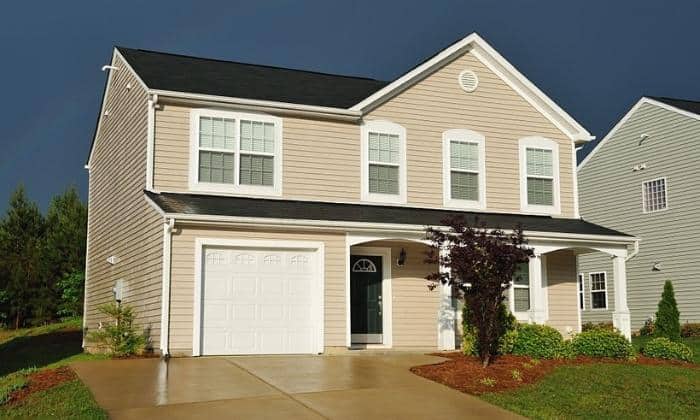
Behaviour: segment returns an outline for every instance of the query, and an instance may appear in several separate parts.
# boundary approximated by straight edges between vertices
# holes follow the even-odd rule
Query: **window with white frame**
[[[642,190],[643,196],[642,200],[644,213],[649,213],[667,209],[667,185],[666,178],[659,178],[652,180],[643,182],[643,188]]]
[[[366,201],[397,203],[405,203],[406,199],[405,160],[405,147],[406,137],[405,130],[402,126],[386,121],[369,121],[363,124],[361,131],[362,137],[362,199]]]
[[[579,308],[582,310],[586,309],[585,308],[585,304],[584,283],[584,274],[580,273],[578,274],[577,283],[578,290]]]
[[[523,263],[518,265],[513,277],[512,294],[512,308],[513,312],[525,312],[530,310],[530,292],[529,269],[529,263]]]
[[[591,309],[607,309],[607,291],[606,272],[600,272],[596,273],[589,273],[590,286],[591,304]]]
[[[214,110],[197,109],[191,112],[192,139],[191,156],[190,187],[195,190],[234,193],[279,195],[281,191],[281,119],[264,114],[247,114]]]
[[[448,207],[471,208],[483,209],[485,205],[485,141],[483,135],[467,129],[456,129],[443,132],[443,183],[444,205]]]
[[[539,137],[528,137],[520,140],[520,172],[521,210],[529,212],[555,214],[560,213],[559,190],[559,161],[558,144],[551,140]]]

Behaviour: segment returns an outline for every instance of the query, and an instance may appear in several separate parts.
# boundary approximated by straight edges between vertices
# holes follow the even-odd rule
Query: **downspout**
[[[160,340],[161,356],[166,358],[169,357],[169,347],[170,291],[171,269],[171,244],[172,232],[175,222],[175,218],[165,218],[164,222],[163,241],[162,272],[162,293]]]
[[[636,239],[633,245],[633,250],[625,259],[625,261],[628,261],[635,257],[639,252],[639,246],[640,240],[638,239]]]
[[[147,123],[147,146],[146,179],[146,191],[153,191],[154,157],[155,126],[155,109],[158,102],[158,94],[151,94],[148,96]]]

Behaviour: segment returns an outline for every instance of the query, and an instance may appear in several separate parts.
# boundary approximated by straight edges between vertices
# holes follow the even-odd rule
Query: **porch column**
[[[546,316],[545,299],[544,293],[546,292],[543,287],[543,259],[540,253],[536,253],[529,261],[529,276],[530,298],[530,309],[529,313],[530,317],[530,322],[538,324],[544,324],[547,318]]]
[[[452,350],[456,349],[455,340],[455,311],[452,304],[452,286],[448,284],[438,284],[438,288],[440,295],[440,300],[438,312],[438,350]],[[441,273],[447,272],[448,268],[440,264],[439,269]],[[447,250],[442,248],[440,252],[441,257]]]
[[[627,339],[631,339],[631,319],[629,309],[627,303],[627,292],[626,269],[626,258],[621,256],[613,256],[613,273],[615,290],[614,295],[615,309],[613,315],[613,324]]]

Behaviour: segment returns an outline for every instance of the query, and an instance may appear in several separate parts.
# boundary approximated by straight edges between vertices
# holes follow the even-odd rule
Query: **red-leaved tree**
[[[426,263],[436,263],[446,268],[428,276],[428,280],[456,286],[463,291],[462,296],[469,310],[469,322],[477,329],[477,350],[484,367],[488,366],[492,358],[497,352],[499,340],[504,331],[499,320],[499,313],[505,297],[505,292],[510,286],[518,264],[527,262],[534,252],[527,246],[521,227],[514,228],[512,233],[506,233],[500,229],[488,229],[476,219],[474,225],[468,224],[462,216],[443,220],[442,224],[449,229],[428,228],[426,232],[427,238],[433,244],[426,258]],[[440,248],[445,252],[439,253]]]

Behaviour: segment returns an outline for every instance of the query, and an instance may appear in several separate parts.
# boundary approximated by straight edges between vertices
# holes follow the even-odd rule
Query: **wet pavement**
[[[204,418],[211,420],[219,418],[260,419],[392,419],[517,418],[513,414],[491,405],[475,397],[461,393],[413,374],[408,370],[411,366],[440,362],[442,358],[415,354],[391,355],[216,357],[178,358],[165,361],[158,359],[115,360],[75,363],[73,367],[80,378],[92,391],[97,402],[115,419],[157,418],[181,419]]]

